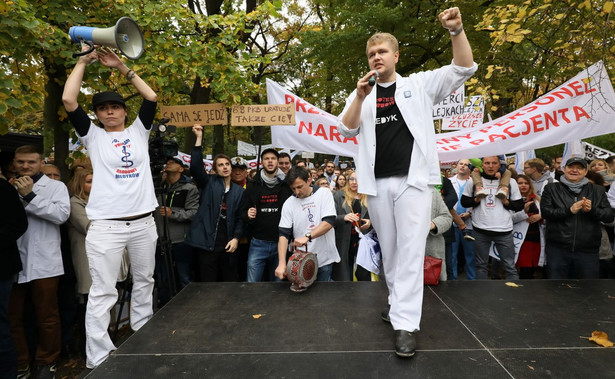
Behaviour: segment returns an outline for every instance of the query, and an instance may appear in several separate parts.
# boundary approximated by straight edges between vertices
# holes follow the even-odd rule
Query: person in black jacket
[[[547,219],[546,228],[546,247],[547,271],[549,279],[567,279],[571,278],[588,279],[599,279],[599,251],[601,240],[601,226],[600,222],[609,223],[614,220],[615,214],[608,201],[603,187],[590,183],[585,176],[587,172],[587,163],[583,158],[575,157],[567,161],[564,168],[564,174],[560,178],[560,182],[548,184],[545,188],[541,202],[541,210],[543,218]]]
[[[192,152],[190,168],[194,181],[201,190],[200,203],[197,213],[186,236],[186,243],[196,248],[195,253],[197,264],[197,281],[207,282],[214,281],[238,281],[237,260],[235,254],[239,241],[244,231],[244,223],[241,217],[241,207],[243,200],[243,188],[236,184],[231,182],[231,159],[225,155],[219,154],[214,159],[214,170],[217,175],[208,175],[203,164],[202,146],[202,137],[203,129],[201,125],[195,124],[192,129],[196,137],[195,147]]]
[[[0,179],[0,196],[2,200],[0,207],[0,373],[4,373],[8,377],[17,377],[17,356],[8,321],[8,309],[11,290],[16,274],[22,270],[22,264],[16,240],[27,231],[28,223],[26,213],[15,188],[4,179]]]
[[[285,180],[285,173],[278,167],[279,159],[279,154],[274,148],[267,148],[260,154],[263,167],[256,175],[253,181],[248,183],[245,193],[245,203],[242,214],[244,219],[250,228],[252,237],[248,254],[247,267],[247,282],[260,282],[267,267],[267,280],[275,281],[275,270],[278,265],[278,246],[279,234],[278,229],[283,203],[293,194]]]

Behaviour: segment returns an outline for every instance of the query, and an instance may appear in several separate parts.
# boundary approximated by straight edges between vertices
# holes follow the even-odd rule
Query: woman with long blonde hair
[[[371,227],[367,206],[367,195],[358,193],[358,186],[356,173],[352,172],[348,177],[346,186],[341,190],[334,192],[334,200],[337,213],[335,225],[336,242],[336,246],[341,259],[339,263],[334,264],[332,276],[334,281],[352,281],[360,237],[358,229],[365,234]],[[359,281],[371,281],[371,273],[364,268],[357,265],[354,274]]]
[[[91,169],[83,168],[75,171],[74,175],[68,184],[68,189],[72,196],[70,200],[71,208],[71,212],[68,221],[68,230],[71,247],[71,251],[74,268],[77,281],[77,294],[87,296],[92,283],[92,281],[89,271],[88,259],[85,248],[85,239],[90,225],[90,221],[87,217],[85,208],[88,202],[92,184],[93,172]]]

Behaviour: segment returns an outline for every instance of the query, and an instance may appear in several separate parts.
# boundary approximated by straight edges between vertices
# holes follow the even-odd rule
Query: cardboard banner
[[[295,107],[291,104],[272,104],[270,105],[236,105],[232,107],[231,116],[231,126],[260,126],[283,125],[295,125]]]
[[[509,114],[485,124],[482,127],[437,135],[436,140],[439,158],[443,160],[457,160],[463,158],[496,155],[545,147],[580,139],[606,134],[613,132],[612,120],[615,114],[615,96],[610,80],[602,62],[598,62],[557,88],[529,104]]]
[[[295,124],[291,126],[271,126],[272,144],[278,147],[289,148],[320,153],[353,157],[358,154],[358,144],[357,137],[347,138],[340,135],[337,129],[337,117],[319,109],[288,91],[272,80],[267,79],[267,96],[269,104],[293,104],[295,109]]]
[[[432,118],[435,120],[450,118],[464,113],[465,101],[465,86],[463,85],[456,90],[450,95],[441,101],[437,104],[433,106],[432,113]]]
[[[203,104],[172,106],[161,106],[161,112],[162,118],[167,118],[170,120],[167,125],[173,125],[177,127],[191,127],[195,124],[200,124],[204,126],[219,125],[228,125],[226,105],[217,103],[219,104]]]
[[[466,100],[465,106],[462,114],[455,115],[449,118],[444,118],[443,117],[441,131],[451,130],[460,130],[482,126],[484,115],[484,100],[483,96],[480,95],[476,96],[472,96]]]

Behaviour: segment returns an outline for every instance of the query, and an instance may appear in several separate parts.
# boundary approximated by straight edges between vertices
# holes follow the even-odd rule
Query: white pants
[[[156,227],[152,216],[148,216],[141,219],[130,221],[96,220],[91,223],[86,239],[86,250],[92,282],[88,299],[85,322],[86,328],[86,367],[94,368],[101,364],[116,347],[111,340],[108,331],[110,320],[110,310],[116,304],[118,297],[116,286],[124,249],[126,248],[130,259],[133,284],[131,296],[130,317],[131,328],[136,331],[144,325],[153,315],[152,296],[154,284],[153,275],[155,264],[155,253],[157,238]]]
[[[368,205],[371,222],[377,233],[381,248],[385,277],[389,292],[389,302],[390,306],[389,317],[394,330],[418,331],[422,312],[423,288],[423,271],[426,240],[430,224],[431,202],[433,190],[429,188],[424,191],[406,185],[407,176],[376,179],[377,191],[377,196],[368,196]]]

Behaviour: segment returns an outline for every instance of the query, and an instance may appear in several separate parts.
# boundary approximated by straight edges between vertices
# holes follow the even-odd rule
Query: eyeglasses
[[[349,178],[348,177],[347,181],[351,181],[355,182],[358,180],[355,178],[351,178],[353,177]]]

